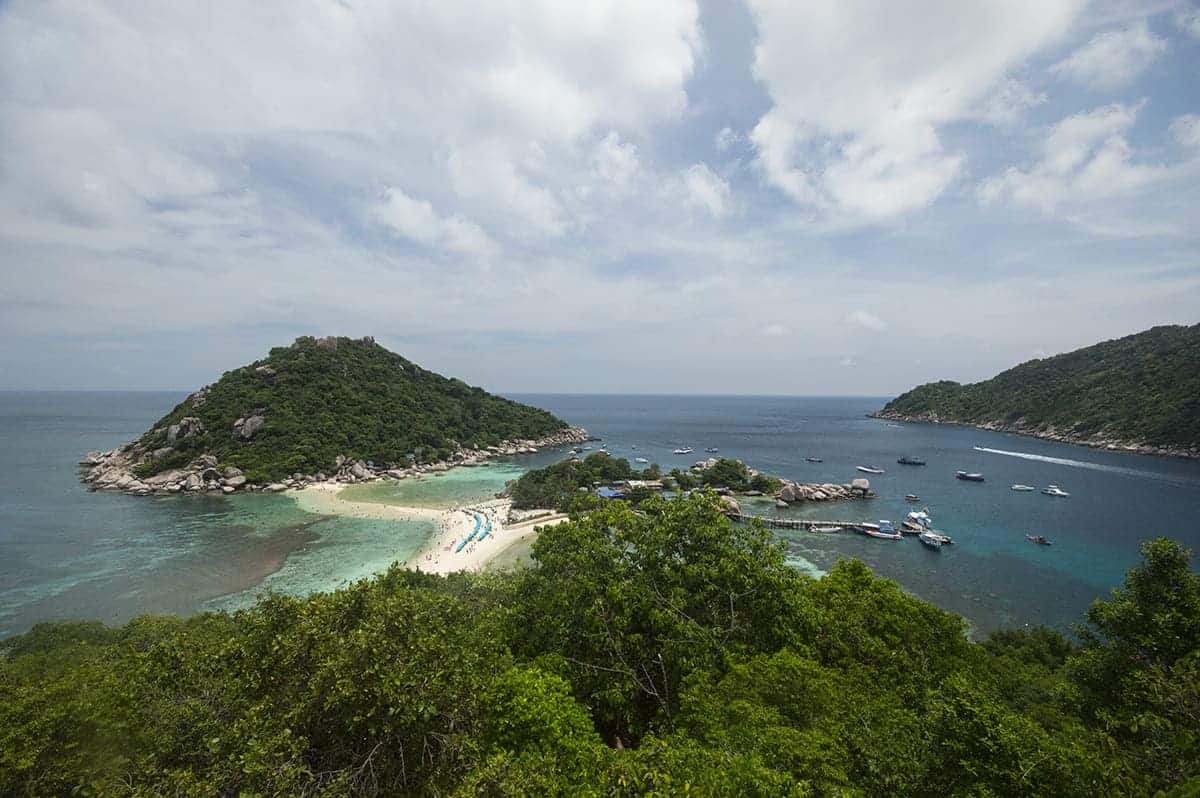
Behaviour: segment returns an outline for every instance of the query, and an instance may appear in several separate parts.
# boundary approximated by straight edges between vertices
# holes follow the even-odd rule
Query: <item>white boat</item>
[[[715,447],[706,447],[705,452],[708,453],[719,453],[719,448]]]
[[[635,458],[635,462],[644,464],[649,462],[647,458],[641,457],[637,457],[639,458]]]
[[[1056,485],[1051,484],[1041,492],[1046,495],[1058,497],[1069,497],[1070,494]]]
[[[942,536],[936,534],[928,530],[921,532],[918,537],[921,543],[936,550],[940,550],[943,544]]]
[[[1031,486],[1017,483],[1011,486],[1011,491],[1026,492],[1031,492],[1036,490],[1035,486]]]
[[[811,528],[813,532],[822,533],[834,533],[842,531],[842,526],[815,526]]]
[[[863,532],[867,535],[876,538],[883,539],[898,540],[902,539],[902,535],[889,520],[881,520],[878,524],[866,523],[861,525]]]
[[[682,455],[689,454],[693,453],[694,449],[690,447],[676,448],[673,453],[676,455]]]
[[[868,466],[863,466],[861,465],[856,467],[856,471],[857,470],[864,473],[875,474],[881,474],[885,473],[885,470],[880,468]]]

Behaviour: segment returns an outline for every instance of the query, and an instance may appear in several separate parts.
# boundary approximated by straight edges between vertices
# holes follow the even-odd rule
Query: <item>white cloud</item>
[[[592,158],[597,175],[603,180],[617,188],[626,188],[641,169],[636,146],[630,142],[622,142],[617,131],[612,131],[594,147]]]
[[[734,130],[730,126],[725,126],[719,131],[714,138],[714,143],[718,151],[725,152],[745,138],[742,134]]]
[[[855,325],[868,330],[875,331],[882,331],[887,329],[887,323],[877,316],[865,310],[859,309],[851,312],[842,318],[842,323],[847,324]]]
[[[1143,20],[1123,30],[1108,31],[1097,35],[1066,58],[1051,67],[1051,72],[1063,75],[1079,84],[1100,89],[1113,89],[1129,84],[1168,48],[1166,40],[1154,34]]]
[[[1194,6],[1186,5],[1177,10],[1173,17],[1174,24],[1182,31],[1194,38],[1200,39],[1200,8]]]
[[[438,215],[428,201],[414,199],[398,188],[387,189],[384,200],[373,209],[375,216],[395,233],[432,249],[442,249],[457,253],[475,256],[486,259],[494,254],[496,246],[489,236],[476,224],[460,216],[443,217]]]
[[[895,216],[932,203],[960,173],[964,156],[944,149],[939,127],[972,116],[978,103],[1004,78],[1007,71],[1064,35],[1084,0],[994,0],[968,3],[932,0],[900,7],[859,0],[796,4],[785,0],[752,0],[759,32],[753,71],[770,94],[773,106],[750,134],[766,179],[798,202],[871,220]]]
[[[1022,121],[1029,109],[1047,102],[1048,98],[1045,93],[1035,93],[1026,84],[1016,80],[1009,79],[1003,82],[997,89],[993,91],[976,107],[973,116],[980,121],[1006,128],[1011,127]]]
[[[761,328],[760,334],[766,337],[785,337],[791,335],[791,329],[784,325],[777,323],[772,323]]]
[[[704,210],[712,216],[718,218],[725,216],[730,210],[731,191],[728,183],[703,164],[695,164],[683,171],[683,176],[686,193],[685,201],[686,207]]]
[[[1040,147],[1041,158],[1027,170],[1011,167],[1003,175],[985,180],[979,188],[979,198],[986,203],[1006,198],[1015,203],[1032,206],[1048,211],[1074,203],[1088,203],[1133,192],[1166,176],[1169,170],[1162,166],[1135,163],[1126,134],[1136,119],[1139,107],[1113,104],[1064,118],[1054,126]]]
[[[1193,148],[1200,148],[1200,114],[1186,114],[1178,117],[1172,121],[1169,130],[1174,139],[1183,146]]]

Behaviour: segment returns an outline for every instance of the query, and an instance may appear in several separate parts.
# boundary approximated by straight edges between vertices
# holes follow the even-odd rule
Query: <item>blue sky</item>
[[[496,390],[890,395],[931,379],[979,380],[1024,360],[1163,324],[1200,322],[1200,8],[1195,3],[1056,0],[985,2],[531,2],[522,4],[333,2],[74,4],[41,0],[0,6],[0,389],[193,388],[302,334],[370,335],[422,365]]]

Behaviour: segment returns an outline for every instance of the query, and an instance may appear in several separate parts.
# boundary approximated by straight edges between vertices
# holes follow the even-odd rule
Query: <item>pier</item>
[[[859,531],[863,526],[863,521],[833,520],[815,520],[782,518],[730,513],[729,517],[733,520],[741,522],[757,521],[768,527],[795,529],[803,529],[811,532],[814,527],[841,527],[843,531]]]

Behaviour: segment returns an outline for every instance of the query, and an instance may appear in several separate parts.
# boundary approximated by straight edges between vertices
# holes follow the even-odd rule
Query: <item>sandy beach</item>
[[[512,546],[530,539],[536,527],[559,523],[567,518],[562,514],[553,514],[515,524],[506,524],[512,502],[507,499],[494,499],[445,508],[432,508],[347,500],[340,496],[346,485],[336,483],[317,483],[291,493],[303,510],[317,514],[400,521],[425,520],[436,523],[436,532],[415,555],[402,563],[407,567],[437,574],[446,574],[458,571],[478,571],[484,569],[490,561]],[[476,515],[480,522],[474,539],[459,551],[459,544],[477,528]],[[486,528],[487,536],[479,539]]]

